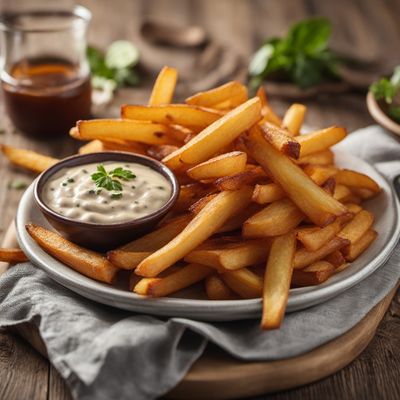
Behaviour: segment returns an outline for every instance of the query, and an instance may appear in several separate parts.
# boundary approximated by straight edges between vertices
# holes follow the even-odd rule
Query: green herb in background
[[[271,78],[293,82],[301,88],[306,88],[320,83],[324,81],[337,80],[339,77],[337,70],[339,63],[339,58],[328,47],[328,42],[331,35],[331,25],[328,19],[322,18],[313,18],[299,22],[291,27],[286,37],[282,38],[272,38],[266,41],[263,45],[255,54],[249,66],[250,83],[250,87],[254,88],[258,86],[267,78]]]
[[[370,86],[370,90],[373,94],[376,100],[381,100],[385,102],[387,106],[387,113],[394,121],[400,122],[400,66],[397,66],[394,70],[393,75],[389,78],[385,77],[374,83]]]
[[[28,186],[27,183],[17,179],[16,180],[10,181],[8,184],[8,189],[22,190],[26,188]]]
[[[139,60],[139,53],[136,47],[129,41],[120,40],[111,44],[105,53],[93,47],[88,47],[87,52],[87,56],[92,76],[92,84],[94,88],[108,91],[112,91],[119,87],[128,86],[136,86],[139,82],[138,76],[134,68]]]
[[[133,179],[136,177],[130,170],[126,170],[120,167],[108,172],[105,169],[103,165],[97,165],[97,171],[91,175],[92,180],[95,182],[96,186],[104,188],[109,191],[122,191],[123,189],[121,183],[118,179],[126,181]]]

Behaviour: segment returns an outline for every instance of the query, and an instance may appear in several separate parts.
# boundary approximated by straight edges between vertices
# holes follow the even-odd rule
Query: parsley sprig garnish
[[[94,181],[97,187],[103,188],[109,191],[117,191],[121,192],[123,189],[122,185],[120,181],[127,181],[136,178],[136,175],[132,173],[132,171],[119,167],[107,172],[104,166],[100,164],[97,167],[97,171],[91,175],[92,180]]]

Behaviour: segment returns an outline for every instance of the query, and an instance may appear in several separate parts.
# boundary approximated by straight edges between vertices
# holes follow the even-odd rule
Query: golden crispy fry
[[[161,161],[162,159],[178,149],[178,147],[174,145],[170,145],[166,144],[164,145],[152,146],[147,149],[147,155],[157,160]]]
[[[213,108],[216,104],[217,106],[222,104],[226,102],[227,104],[226,108],[234,107],[239,105],[245,102],[248,98],[247,89],[244,85],[236,81],[232,81],[212,89],[204,92],[200,92],[186,99],[185,101],[187,104]],[[234,99],[234,102],[231,101]]]
[[[326,261],[318,261],[301,270],[294,270],[292,278],[292,285],[299,287],[318,285],[324,282],[336,272],[333,265]]]
[[[215,110],[207,109],[201,107],[182,104],[171,104],[169,105],[150,106],[130,105],[124,105],[121,109],[121,117],[125,119],[130,119],[138,121],[151,121],[155,123],[168,125],[173,124],[191,127],[196,127],[201,129],[205,128],[221,117],[221,113]]]
[[[363,235],[369,230],[372,225],[374,220],[374,216],[369,212],[365,210],[363,210],[358,213],[355,216],[349,223],[345,225],[343,229],[338,233],[338,236],[349,241],[353,244],[359,240],[360,240]],[[346,252],[346,248],[344,251]]]
[[[187,173],[192,179],[199,180],[213,179],[226,176],[230,176],[241,172],[245,170],[247,159],[247,154],[239,151],[233,151],[235,152],[226,153],[210,159],[193,167],[188,169]]]
[[[275,329],[279,328],[283,320],[288,299],[293,270],[294,256],[296,249],[296,239],[293,231],[281,236],[276,237],[272,243],[264,278],[263,295],[263,307],[261,325],[262,329]]]
[[[189,264],[171,273],[164,277],[158,278],[144,278],[139,281],[134,288],[134,292],[141,295],[145,295],[155,297],[163,297],[188,287],[202,280],[214,272],[212,268],[197,264]]]
[[[99,140],[92,140],[79,148],[78,153],[81,154],[87,154],[92,153],[105,151],[104,150],[103,142],[102,142]]]
[[[174,219],[165,225],[155,230],[144,236],[114,250],[108,252],[107,257],[111,263],[120,268],[130,270],[136,268],[136,266],[153,252],[161,248],[169,242],[182,230],[187,226],[191,219],[191,215],[185,215]]]
[[[220,150],[231,143],[243,132],[250,127],[260,119],[261,105],[258,98],[253,98],[242,104],[211,124],[178,150],[167,157],[162,161],[168,166],[175,169],[182,163],[195,164],[205,161],[216,154]]]
[[[350,212],[354,214],[356,214],[362,210],[362,208],[359,204],[351,203],[345,203],[345,205]]]
[[[197,201],[189,207],[189,212],[193,213],[194,214],[198,214],[213,198],[217,196],[217,194],[215,193],[213,194],[209,194],[202,198]]]
[[[332,165],[334,162],[334,153],[330,150],[325,150],[304,156],[303,156],[296,160],[295,161],[296,164],[303,165],[311,164],[322,165]]]
[[[96,120],[77,121],[77,126],[80,139],[85,140],[97,139],[104,140],[116,139],[120,140],[135,141],[148,144],[160,144],[173,143],[173,139],[168,134],[168,130],[164,125],[153,123],[146,121],[121,120],[105,119],[98,119]]]
[[[0,248],[0,262],[4,262],[13,264],[21,262],[25,262],[29,260],[28,259],[22,250],[18,248]]]
[[[310,154],[320,152],[326,150],[330,147],[344,139],[347,133],[345,129],[341,127],[330,127],[325,129],[317,131],[302,135],[300,135],[297,139],[301,146],[300,157],[306,156]]]
[[[337,174],[337,168],[330,166],[329,166],[306,165],[303,169],[304,171],[316,184],[320,186],[324,184],[329,178],[331,178]]]
[[[183,185],[180,187],[180,191],[178,199],[176,203],[173,208],[173,211],[178,212],[183,212],[188,210],[190,206],[191,206],[195,203],[200,199],[208,195],[208,194],[212,194],[213,190],[209,186],[199,183],[193,183],[191,184]]]
[[[344,262],[344,263],[337,267],[335,269],[334,273],[338,273],[348,268],[351,264],[351,263]]]
[[[207,296],[210,300],[232,300],[236,298],[235,294],[231,290],[217,274],[209,276],[205,279],[205,288]]]
[[[369,189],[361,188],[351,187],[351,190],[354,195],[362,199],[363,200],[367,200],[377,195],[380,192],[375,192]]]
[[[112,264],[102,255],[93,251],[81,247],[67,240],[60,235],[56,233],[34,224],[27,224],[26,229],[32,238],[48,253],[73,269],[93,279],[107,283],[111,283],[115,279],[118,269]]]
[[[335,189],[336,185],[336,182],[334,178],[332,177],[330,178],[328,178],[322,186],[321,186],[325,192],[326,192],[333,197]]]
[[[121,140],[113,139],[115,140],[104,140],[102,141],[103,145],[103,150],[106,151],[122,151],[129,152],[137,154],[146,155],[146,145],[142,143],[136,142],[132,142]]]
[[[228,287],[236,293],[243,298],[257,298],[262,295],[263,285],[263,280],[257,275],[253,272],[246,268],[242,268],[234,271],[230,271],[220,275],[221,278]]]
[[[379,193],[381,189],[377,183],[373,179],[366,175],[355,171],[347,170],[341,170],[336,174],[335,178],[338,184],[342,184],[351,187],[362,189],[367,189],[375,193]]]
[[[327,256],[324,260],[328,262],[334,266],[336,268],[337,268],[343,265],[346,261],[341,251],[337,250]]]
[[[242,228],[243,223],[253,215],[261,210],[261,207],[257,204],[251,203],[248,207],[240,211],[229,219],[216,233],[230,232]]]
[[[261,180],[266,179],[266,175],[262,168],[258,167],[253,167],[247,169],[244,171],[234,175],[218,178],[214,183],[217,188],[222,191],[225,190],[237,190],[247,185],[252,185]]]
[[[253,201],[259,204],[266,204],[271,203],[284,198],[286,194],[280,186],[274,183],[269,183],[267,184],[257,184],[254,189],[252,197],[252,201]]]
[[[168,131],[170,136],[176,139],[176,140],[180,142],[185,143],[189,140],[195,135],[193,131],[190,129],[186,127],[184,127],[180,125],[173,124],[168,126]]]
[[[166,66],[164,66],[161,70],[155,82],[150,98],[149,102],[149,106],[156,106],[164,104],[168,104],[172,102],[173,97],[178,76],[177,69]]]
[[[252,188],[246,187],[240,190],[230,192],[226,191],[220,193],[207,204],[195,217],[172,241],[142,261],[136,269],[136,274],[147,277],[154,277],[185,256],[197,247],[223,226],[226,221],[240,210],[244,208],[250,203]]]
[[[330,254],[337,250],[341,249],[351,243],[347,240],[339,237],[335,237],[330,241],[316,251],[310,252],[303,248],[296,251],[295,257],[294,268],[297,269],[302,269],[307,266],[326,257]]]
[[[342,227],[342,221],[338,217],[334,222],[328,225],[323,228],[317,227],[313,227],[299,228],[296,233],[297,238],[303,245],[307,250],[312,252],[317,250],[323,246],[335,237],[337,233],[339,233]]]
[[[242,240],[230,242],[216,239],[205,243],[191,252],[185,257],[185,261],[198,263],[215,268],[221,272],[224,270],[236,270],[240,268],[255,265],[263,262],[266,260],[270,245],[269,241],[265,240],[256,240],[242,241]]]
[[[300,132],[301,126],[302,126],[307,108],[304,105],[295,103],[291,105],[285,114],[282,123],[282,127],[288,131],[292,136],[297,136]]]
[[[354,197],[350,189],[345,186],[340,184],[336,184],[334,193],[333,197],[337,200],[343,203],[344,202],[348,202],[350,198]]]
[[[292,230],[301,222],[304,217],[304,215],[292,201],[288,199],[283,199],[272,203],[265,208],[248,219],[243,225],[242,235],[246,238],[255,238],[275,236],[285,234]]]
[[[252,129],[249,135],[245,137],[246,145],[252,155],[265,170],[273,176],[275,182],[278,183],[291,199],[308,218],[317,225],[324,226],[333,221],[336,216],[342,215],[348,212],[346,208],[312,181],[299,166],[295,165],[289,158],[279,152],[268,142],[264,139],[259,131]]]
[[[377,232],[375,230],[371,229],[370,228],[357,242],[350,244],[350,245],[346,252],[345,257],[347,261],[353,261],[369,247],[371,243],[375,240],[377,236]]]
[[[270,122],[276,125],[276,126],[280,126],[282,125],[282,121],[280,117],[274,112],[270,106],[265,92],[264,87],[260,86],[257,91],[256,96],[260,99],[262,107],[262,108],[261,112],[263,117],[262,122]]]
[[[289,132],[284,129],[278,127],[273,124],[268,122],[263,123],[259,124],[260,127],[266,140],[270,143],[280,152],[286,155],[295,159],[299,158],[300,150],[300,145],[295,138],[290,135]]]
[[[12,164],[37,173],[40,173],[58,162],[59,160],[54,158],[37,153],[33,151],[24,149],[16,148],[6,145],[0,144],[0,148],[3,153],[8,159]]]

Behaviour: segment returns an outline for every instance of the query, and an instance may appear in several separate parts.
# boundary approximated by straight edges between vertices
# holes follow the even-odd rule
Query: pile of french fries
[[[171,104],[178,75],[176,69],[164,67],[156,80],[148,105],[124,105],[121,109],[121,119],[103,119],[80,121],[70,131],[71,137],[88,142],[80,148],[80,153],[119,150],[148,155],[161,161],[175,172],[181,186],[180,196],[173,210],[154,231],[104,255],[79,247],[45,228],[31,224],[27,226],[28,232],[39,245],[56,258],[87,276],[111,284],[119,270],[131,270],[130,288],[140,295],[157,297],[169,295],[202,281],[208,298],[214,300],[262,298],[263,306],[261,325],[263,329],[277,329],[283,320],[290,288],[322,284],[334,274],[342,271],[369,246],[377,234],[372,228],[374,216],[359,204],[378,194],[381,189],[376,182],[364,174],[335,166],[331,147],[346,137],[346,129],[335,126],[305,134],[300,134],[307,107],[294,103],[281,119],[270,107],[264,90],[260,88],[255,97],[249,99],[246,87],[238,82],[230,82],[211,90],[198,93],[186,99],[184,104]],[[2,150],[12,163],[40,173],[58,160],[25,150],[2,146]]]

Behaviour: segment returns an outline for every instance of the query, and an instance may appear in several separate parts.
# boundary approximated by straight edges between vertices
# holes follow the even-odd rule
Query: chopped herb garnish
[[[70,178],[66,180],[68,181],[66,182],[70,183],[74,183],[76,181],[72,178]]]
[[[161,186],[156,187],[160,190],[165,190],[165,187]]]
[[[82,172],[86,174],[89,172],[85,169],[83,169]]]
[[[19,180],[13,180],[8,183],[8,189],[12,189],[21,190],[26,188],[27,187],[27,183],[24,182]]]
[[[103,165],[97,165],[97,171],[91,175],[92,180],[95,182],[96,186],[104,188],[109,191],[122,191],[123,189],[120,180],[127,181],[135,178],[136,176],[130,170],[126,170],[120,167],[108,172],[105,169]]]
[[[77,207],[79,208],[80,206],[79,202],[76,206]]]
[[[135,204],[139,204],[139,202],[138,201],[134,201]]]
[[[91,190],[93,189],[89,190],[89,192],[87,192],[91,195],[94,195],[96,193],[95,190]]]
[[[121,199],[122,197],[122,193],[114,193],[109,196],[113,199]]]
[[[103,201],[104,204],[108,204],[108,201],[106,200]]]
[[[63,187],[67,186],[67,184],[65,181],[63,184],[62,182],[62,186],[65,186]]]
[[[131,188],[134,189],[137,187],[134,185],[132,185]]]

